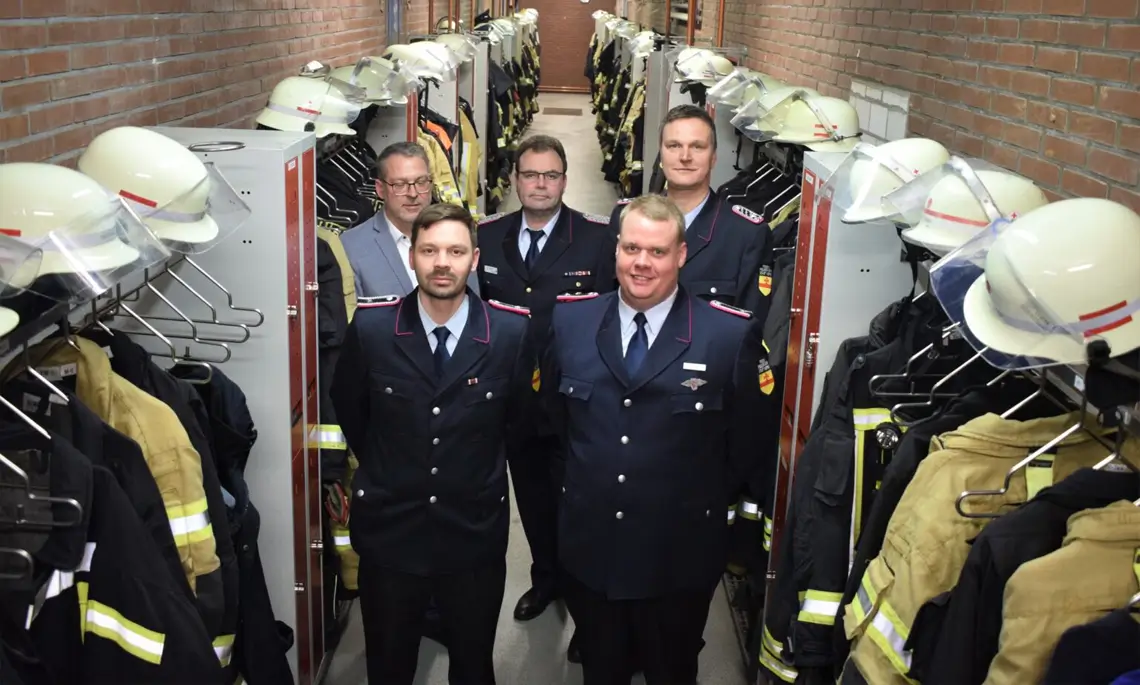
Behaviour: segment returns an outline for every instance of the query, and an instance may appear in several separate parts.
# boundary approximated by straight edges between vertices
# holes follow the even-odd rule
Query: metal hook
[[[188,263],[212,283],[227,296],[227,306],[233,311],[240,311],[257,315],[257,323],[248,325],[255,328],[261,326],[264,322],[265,318],[263,313],[258,309],[254,308],[238,307],[233,304],[233,295],[219,282],[210,274],[188,256],[184,261]]]
[[[204,340],[231,343],[245,343],[250,337],[251,333],[248,325],[241,323],[235,323],[220,321],[217,315],[217,311],[213,304],[176,273],[168,270],[167,274],[174,280],[188,290],[192,295],[206,306],[211,311],[211,321],[194,321],[198,323],[207,324],[223,328],[239,328],[244,332],[244,336],[239,339],[200,338]],[[179,319],[168,317],[152,316],[157,320],[182,321]]]
[[[900,409],[917,409],[931,407],[936,397],[947,397],[947,395],[936,395],[937,391],[960,372],[982,357],[989,348],[987,347],[978,352],[937,382],[932,387],[925,402],[917,403],[900,403],[891,408],[890,413],[891,420],[898,425],[906,426],[911,424],[902,421],[897,417]],[[948,397],[957,397],[956,392]]]
[[[18,525],[30,524],[37,525],[43,525],[53,528],[70,528],[83,522],[83,508],[78,501],[72,498],[37,495],[33,490],[27,473],[4,455],[0,453],[0,465],[14,473],[23,483],[24,493],[29,501],[64,505],[74,510],[78,516],[72,521],[59,521],[53,520],[46,522],[25,519],[21,510],[18,510],[16,521],[4,521],[2,522]]]
[[[6,398],[0,394],[0,403],[12,412],[23,422],[47,440],[52,441],[52,436],[42,427],[14,405]]]
[[[1058,444],[1084,427],[1083,420],[1067,429],[1009,469],[1005,477],[1002,488],[998,490],[989,490],[967,491],[958,496],[955,502],[955,509],[963,517],[976,519],[985,518],[997,518],[1001,515],[997,513],[983,513],[965,512],[962,507],[963,502],[969,497],[976,496],[1001,496],[1007,493],[1014,474],[1034,461],[1037,457],[1048,452]]]
[[[18,557],[25,562],[25,573],[14,573],[6,571],[0,571],[0,580],[24,580],[33,576],[35,566],[33,558],[27,551],[20,548],[0,547],[0,556],[9,556]]]
[[[23,345],[22,356],[23,357],[24,369],[29,375],[45,387],[52,394],[64,400],[64,404],[69,403],[69,397],[44,376],[31,364],[30,353],[26,340]],[[45,354],[45,358],[49,355]]]

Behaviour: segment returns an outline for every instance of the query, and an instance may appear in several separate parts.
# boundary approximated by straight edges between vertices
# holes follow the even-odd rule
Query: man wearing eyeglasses
[[[427,153],[418,143],[400,142],[387,146],[378,156],[376,190],[384,205],[383,209],[369,220],[345,232],[342,236],[342,242],[352,267],[358,297],[407,296],[417,284],[409,259],[412,224],[421,211],[432,202],[433,180],[430,173]],[[478,279],[473,273],[467,284],[478,294]]]
[[[563,144],[552,136],[534,135],[522,141],[516,150],[515,188],[522,207],[519,211],[487,217],[479,225],[478,240],[481,255],[478,272],[483,297],[528,307],[531,314],[530,337],[537,350],[550,324],[555,302],[583,294],[608,292],[616,289],[615,270],[616,236],[608,230],[608,217],[585,214],[564,205],[562,200],[567,184],[567,162]],[[515,496],[532,557],[531,587],[518,601],[514,613],[515,620],[527,621],[539,616],[560,593],[557,581],[557,511],[559,472],[558,443],[552,432],[539,427],[539,434],[524,445],[520,453],[508,456]],[[542,380],[536,376],[533,386],[536,391]]]

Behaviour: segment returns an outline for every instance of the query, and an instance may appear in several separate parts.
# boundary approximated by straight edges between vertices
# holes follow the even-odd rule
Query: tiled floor
[[[509,544],[507,587],[496,638],[495,662],[498,685],[581,685],[581,668],[566,661],[565,650],[574,629],[561,605],[550,608],[539,618],[527,623],[514,622],[512,612],[517,599],[529,586],[529,552],[516,507],[512,507],[511,535]],[[601,160],[588,95],[541,94],[539,106],[582,110],[582,116],[537,115],[527,134],[544,133],[558,137],[566,147],[568,159],[568,187],[564,202],[583,212],[607,215],[611,212],[617,196],[615,189],[604,181],[600,172]],[[702,652],[700,682],[704,685],[742,685],[745,681],[740,654],[723,590],[717,590],[705,632],[706,646]],[[363,635],[358,615],[354,617],[335,655],[325,681],[326,685],[362,685],[366,684]],[[447,683],[447,653],[437,643],[424,639],[421,644],[416,685],[443,685]],[[518,208],[517,198],[513,195],[501,210],[512,211]],[[644,685],[640,676],[634,680],[634,685]]]

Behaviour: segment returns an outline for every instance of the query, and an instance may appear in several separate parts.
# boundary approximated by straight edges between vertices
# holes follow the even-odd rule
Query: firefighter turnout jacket
[[[844,628],[853,645],[843,673],[844,682],[890,683],[909,684],[912,654],[908,642],[917,612],[925,602],[953,588],[970,550],[970,543],[985,527],[991,518],[965,518],[957,513],[954,502],[967,490],[1000,490],[1011,467],[1082,420],[1082,415],[1075,413],[1020,422],[988,413],[932,441],[932,452],[920,465],[890,521],[881,554],[870,562],[854,601],[844,608]],[[1009,476],[1008,488],[1002,495],[976,496],[962,503],[963,511],[981,514],[999,514],[1027,501],[1043,488],[1104,459],[1108,451],[1086,431],[1077,431],[1057,444],[1055,450]]]

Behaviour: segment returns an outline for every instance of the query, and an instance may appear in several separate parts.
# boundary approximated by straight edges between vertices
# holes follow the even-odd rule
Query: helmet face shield
[[[1011,224],[1008,219],[998,219],[934,265],[929,273],[932,290],[951,320],[958,323],[963,336],[988,364],[1000,369],[1028,369],[1067,363],[1084,363],[1084,344],[1057,326],[1059,320],[1032,295],[1018,266],[1008,253],[1022,240],[1005,237]]]
[[[170,251],[121,199],[109,199],[104,206],[74,219],[66,225],[56,228],[40,238],[34,245],[42,251],[43,259],[39,275],[57,274],[69,296],[84,299],[99,295],[114,286],[131,273],[154,265],[170,257]],[[40,293],[49,296],[56,294],[56,290],[48,289]],[[38,283],[28,289],[39,293]]]
[[[708,90],[707,99],[711,104],[737,107],[744,103],[745,86],[753,82],[752,77],[746,72],[738,68],[721,79]]]
[[[13,238],[0,234],[0,299],[14,296],[28,289],[39,275],[43,257],[42,249]]]
[[[858,143],[825,183],[834,188],[833,205],[843,211],[842,220],[846,223],[858,223],[882,218],[885,213],[882,206],[883,196],[914,180],[918,175],[917,171],[905,166],[886,152],[867,143]]]
[[[199,184],[181,196],[161,207],[148,206],[124,197],[126,201],[157,237],[162,240],[171,251],[184,254],[198,254],[208,251],[239,228],[251,215],[250,209],[213,163],[206,163],[207,175]]]
[[[757,126],[764,112],[760,99],[754,99],[746,102],[736,112],[730,121],[733,126],[744,135],[751,140],[758,142],[770,140],[771,135],[760,131]]]
[[[883,197],[882,206],[887,216],[897,224],[909,227],[902,234],[903,239],[910,243],[922,246],[936,254],[943,255],[963,244],[972,236],[1004,216],[984,180],[1003,173],[995,166],[983,160],[965,160],[954,157],[944,164],[923,174]]]

